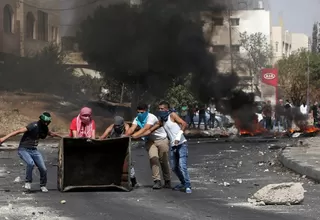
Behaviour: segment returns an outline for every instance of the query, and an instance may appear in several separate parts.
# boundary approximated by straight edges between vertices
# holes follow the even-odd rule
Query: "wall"
[[[45,0],[24,0],[23,8],[20,12],[20,20],[23,21],[24,26],[20,29],[24,31],[21,33],[23,42],[21,48],[21,55],[23,56],[31,54],[31,55],[40,50],[48,44],[48,42],[53,42],[53,36],[52,27],[56,27],[58,30],[57,35],[57,39],[54,43],[60,43],[60,11],[54,9],[60,9],[61,7],[59,1]],[[38,8],[42,8],[40,10],[48,14],[48,41],[38,40],[38,34],[37,36],[38,26]],[[32,13],[35,19],[35,32],[34,39],[27,38],[26,34],[27,28],[26,24],[27,20],[27,16],[28,12]]]
[[[17,21],[17,7],[19,7],[18,0],[0,0],[0,52],[6,53],[10,53],[16,55],[20,55],[19,46],[20,37],[19,32],[20,28],[19,25],[19,21]],[[3,15],[4,7],[8,4],[12,7],[14,15],[13,24],[13,33],[5,33],[3,30]]]
[[[56,43],[60,43],[60,35],[59,31],[60,25],[60,11],[55,9],[60,9],[59,1],[45,0],[26,0],[22,3],[17,0],[0,0],[0,52],[8,53],[16,55],[24,56],[28,54],[32,54],[46,46],[48,42],[52,40],[52,26],[58,27]],[[48,9],[43,11],[48,13],[48,41],[37,40],[37,8]],[[3,9],[6,4],[10,4],[14,11],[14,33],[3,33]],[[35,21],[35,39],[26,39],[26,24],[27,20],[26,18],[28,12],[34,13]]]
[[[274,64],[280,59],[283,57],[286,57],[290,55],[292,51],[292,35],[289,31],[285,30],[282,26],[275,26],[273,27],[272,28],[272,40],[274,56],[273,64]],[[278,45],[278,46],[275,45],[279,44]]]
[[[299,49],[303,48],[307,50],[308,50],[309,46],[309,40],[308,36],[302,33],[292,33],[291,35],[292,47],[291,51],[293,52],[298,50]]]
[[[278,26],[274,26],[276,27],[272,27],[272,40],[273,52],[274,58],[273,63],[277,63],[275,62],[282,58],[283,54],[283,50],[282,43],[284,41],[282,31],[282,27]]]

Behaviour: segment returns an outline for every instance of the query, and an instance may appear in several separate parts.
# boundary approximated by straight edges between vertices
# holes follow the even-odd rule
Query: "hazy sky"
[[[283,19],[284,27],[291,32],[304,33],[311,37],[313,23],[316,21],[320,21],[320,0],[265,0],[265,4],[269,1],[269,6],[271,10],[271,13],[273,25],[279,25],[279,15],[283,14],[282,15]]]

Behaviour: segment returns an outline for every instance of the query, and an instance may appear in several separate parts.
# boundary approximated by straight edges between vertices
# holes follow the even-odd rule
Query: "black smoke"
[[[141,5],[137,6],[120,5],[97,9],[92,16],[82,23],[78,36],[79,47],[85,59],[107,75],[112,77],[133,87],[137,91],[134,96],[141,94],[141,90],[155,96],[163,95],[168,85],[172,85],[172,79],[183,78],[192,72],[192,88],[197,98],[204,103],[208,103],[210,99],[214,98],[222,113],[228,114],[242,121],[241,125],[250,122],[254,112],[254,104],[253,95],[235,90],[239,82],[239,78],[236,73],[218,73],[216,56],[208,51],[213,42],[207,40],[203,32],[204,21],[202,12],[207,11],[211,12],[212,17],[225,17],[228,8],[224,0],[142,0]],[[140,90],[136,89],[139,85]]]

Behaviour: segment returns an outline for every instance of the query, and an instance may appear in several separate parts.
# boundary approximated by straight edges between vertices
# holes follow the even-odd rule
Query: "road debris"
[[[304,199],[304,191],[305,191],[301,183],[287,182],[289,183],[271,184],[270,184],[264,187],[256,192],[251,199],[256,200],[256,202],[258,202],[262,201],[267,205],[279,205],[296,204],[300,204]]]
[[[15,178],[14,183],[20,183],[21,182],[21,178],[19,176]]]
[[[61,200],[60,202],[61,204],[65,204],[66,202],[66,200]]]

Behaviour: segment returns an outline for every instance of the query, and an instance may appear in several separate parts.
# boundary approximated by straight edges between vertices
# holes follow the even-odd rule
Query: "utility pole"
[[[310,109],[309,105],[310,103],[310,51],[308,48],[307,61],[307,98],[306,102],[308,113]]]
[[[232,28],[231,15],[232,11],[231,10],[231,5],[230,8],[228,10],[228,15],[229,31],[229,42],[230,58],[231,72],[234,72],[233,61],[234,61],[233,59],[233,55],[232,40]]]

